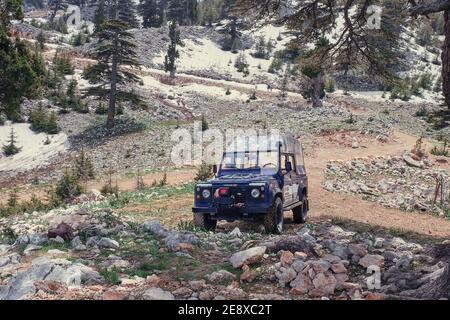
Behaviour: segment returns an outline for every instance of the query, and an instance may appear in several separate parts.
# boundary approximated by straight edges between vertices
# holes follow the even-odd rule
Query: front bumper
[[[209,214],[212,219],[221,220],[227,220],[231,221],[233,220],[248,219],[252,219],[258,217],[264,216],[269,210],[269,206],[264,204],[255,205],[239,206],[232,205],[228,206],[218,205],[206,207],[196,207],[192,208],[193,213],[205,214]]]

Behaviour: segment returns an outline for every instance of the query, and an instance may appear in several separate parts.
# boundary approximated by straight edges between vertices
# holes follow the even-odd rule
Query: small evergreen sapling
[[[88,180],[89,179],[94,179],[95,177],[94,167],[92,161],[89,156],[88,156],[84,150],[82,150],[79,155],[75,158],[74,163],[74,167],[75,175],[80,179],[84,181]]]
[[[17,142],[14,129],[12,127],[11,129],[9,139],[7,143],[3,147],[3,151],[6,156],[12,156],[20,152],[22,148],[21,148],[16,145],[18,143]]]
[[[202,164],[199,168],[196,174],[195,181],[198,182],[204,182],[212,178],[213,178],[213,173],[212,166],[205,163],[202,163]]]
[[[176,59],[180,58],[179,52],[177,49],[177,45],[182,45],[180,37],[180,32],[178,29],[176,20],[171,20],[169,27],[169,34],[170,42],[164,64],[165,70],[166,72],[170,72],[170,77],[175,78],[177,68],[176,65]]]

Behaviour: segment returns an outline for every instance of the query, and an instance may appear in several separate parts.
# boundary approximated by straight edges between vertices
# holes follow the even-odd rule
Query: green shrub
[[[212,166],[207,164],[203,163],[198,169],[196,174],[195,181],[206,181],[212,178],[213,176]]]
[[[100,274],[108,284],[115,285],[121,284],[120,283],[120,282],[117,271],[118,271],[116,267],[114,266],[110,269],[112,270],[108,270],[107,268],[102,269],[100,272]]]
[[[104,103],[100,103],[95,110],[95,114],[102,115],[104,115],[108,113],[108,109],[107,107],[102,104]]]
[[[88,39],[88,35],[82,32],[80,32],[72,36],[70,41],[73,46],[81,46],[89,42]]]
[[[71,62],[70,56],[67,53],[57,52],[53,60],[53,67],[54,71],[61,75],[73,75],[74,73],[74,68]]]
[[[235,68],[236,68],[238,72],[243,72],[241,73],[247,74],[249,73],[248,69],[249,65],[247,61],[247,59],[244,53],[242,51],[236,59],[235,64]]]
[[[357,122],[354,116],[353,117],[353,113],[352,115],[351,113],[349,118],[344,120],[345,123],[350,124],[355,124]]]
[[[209,125],[205,117],[204,116],[203,114],[201,120],[202,130],[203,132],[208,130],[209,129]]]
[[[441,77],[437,78],[433,88],[433,91],[437,93],[442,91],[442,77],[440,76]]]
[[[420,87],[426,90],[431,90],[433,85],[432,80],[432,75],[429,73],[424,73],[420,78],[418,83]]]
[[[428,110],[425,105],[423,105],[416,111],[415,116],[418,117],[424,117],[428,116]]]
[[[440,156],[449,157],[449,146],[450,142],[448,139],[444,139],[444,140],[440,145],[436,146],[435,146],[431,149],[430,153],[436,156]]]
[[[75,157],[74,164],[74,171],[77,178],[83,180],[94,179],[95,177],[94,167],[92,162],[89,156],[82,150],[76,158]]]
[[[31,111],[29,117],[28,121],[31,125],[32,130],[38,133],[43,132],[51,135],[59,133],[60,129],[58,125],[56,113],[52,112],[48,113],[43,107],[44,106],[40,105],[36,110]]]
[[[331,76],[327,76],[325,79],[325,91],[329,93],[331,93],[335,92],[335,81],[333,77]]]
[[[154,181],[151,186],[152,187],[163,187],[167,185],[167,174],[165,171],[162,178],[160,181]]]
[[[282,59],[278,57],[274,57],[270,66],[269,67],[268,72],[271,73],[275,73],[281,70],[283,65],[283,63]]]
[[[45,47],[46,38],[43,32],[44,31],[40,31],[36,38],[36,40],[38,44],[40,49],[43,50]]]
[[[80,183],[79,178],[74,174],[68,171],[66,171],[61,179],[57,183],[55,193],[60,199],[65,200],[71,200],[80,195],[84,192],[84,189]]]

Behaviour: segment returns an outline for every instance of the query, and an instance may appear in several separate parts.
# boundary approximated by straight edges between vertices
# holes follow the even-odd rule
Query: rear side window
[[[304,157],[302,148],[300,147],[298,152],[295,156],[297,165],[297,170],[299,174],[306,174],[306,171],[304,163]]]

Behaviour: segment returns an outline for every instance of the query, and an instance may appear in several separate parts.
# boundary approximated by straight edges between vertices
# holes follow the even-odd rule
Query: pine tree
[[[136,6],[133,0],[121,0],[117,2],[117,15],[118,20],[124,21],[127,24],[128,28],[138,28],[139,26],[139,22],[137,19],[136,14],[136,10],[137,12]]]
[[[43,32],[44,31],[40,31],[36,38],[36,40],[38,44],[40,49],[43,50],[45,48],[45,44],[46,38]]]
[[[49,0],[48,2],[48,6],[51,11],[50,22],[54,22],[56,15],[59,10],[63,10],[67,7],[63,0]]]
[[[241,48],[240,33],[238,30],[238,23],[236,18],[232,18],[230,22],[225,27],[229,36],[226,39],[224,44],[223,49],[227,51],[231,51],[234,53],[238,53]]]
[[[158,4],[158,0],[140,0],[139,11],[143,18],[143,27],[145,28],[160,27],[162,23],[162,15],[161,8]]]
[[[166,72],[170,72],[170,77],[175,78],[177,68],[176,67],[176,61],[179,57],[179,52],[177,49],[177,45],[182,45],[180,37],[180,33],[178,29],[176,20],[172,20],[169,26],[169,34],[170,42],[164,64]]]
[[[212,23],[215,22],[219,21],[221,13],[221,7],[223,3],[223,0],[205,0],[198,3],[198,15],[197,20],[198,24],[212,26]]]
[[[106,19],[105,2],[105,0],[93,0],[98,3],[97,4],[97,5],[94,16],[94,22],[95,28],[94,30],[96,33],[101,31],[102,26]]]
[[[291,69],[289,65],[286,68],[284,75],[281,82],[281,98],[283,99],[287,97],[287,92],[288,86],[289,76]]]
[[[83,76],[92,86],[86,90],[86,94],[90,96],[96,96],[98,100],[109,100],[108,114],[106,126],[110,131],[114,126],[114,122],[116,114],[117,101],[130,101],[136,104],[140,104],[141,100],[139,96],[132,91],[126,90],[124,87],[130,84],[139,83],[139,77],[124,67],[136,68],[140,65],[136,58],[136,45],[132,42],[134,38],[130,33],[126,31],[129,27],[127,23],[121,20],[113,19],[106,21],[102,26],[102,30],[98,33],[99,43],[95,53],[97,64],[90,66],[84,71]]]
[[[22,150],[16,145],[17,143],[16,137],[15,133],[14,128],[11,128],[9,140],[8,140],[7,144],[3,145],[3,151],[6,156],[11,156],[16,154],[20,152]]]
[[[299,56],[300,69],[311,80],[307,89],[314,106],[320,106],[323,95],[323,81],[324,69],[329,71],[336,67],[340,68],[345,72],[351,68],[363,72],[372,77],[376,76],[387,82],[392,82],[395,78],[393,66],[397,67],[401,62],[401,46],[400,35],[404,32],[407,19],[402,13],[405,4],[395,0],[387,0],[382,2],[383,8],[382,17],[379,21],[367,8],[367,2],[353,0],[333,1],[324,6],[321,1],[315,2],[301,0],[287,7],[289,12],[279,20],[293,37],[289,45],[289,50],[296,51]],[[251,12],[260,18],[266,18],[280,13],[280,1],[276,0],[260,1],[256,6],[254,0],[237,0],[237,12]],[[324,36],[333,30],[337,31],[337,35],[331,39],[331,44],[324,48],[303,54],[306,43],[318,43]],[[338,16],[343,16],[343,27],[336,30]],[[339,15],[334,14],[336,10],[340,11]]]
[[[95,177],[94,167],[92,162],[90,158],[83,149],[80,153],[75,159],[74,164],[75,167],[74,170],[76,176],[83,181],[85,181],[89,179],[94,179]]]
[[[4,114],[9,119],[14,121],[21,120],[21,110],[20,106],[24,97],[33,98],[39,94],[43,80],[46,74],[45,66],[39,51],[32,52],[25,43],[18,38],[11,40],[9,33],[10,23],[12,19],[20,20],[23,18],[22,5],[22,1],[20,0],[2,0],[0,9],[0,114]]]
[[[197,0],[167,0],[167,15],[170,20],[176,20],[179,25],[192,25],[197,22],[198,16],[198,5]]]
[[[261,36],[258,37],[255,47],[255,51],[252,55],[256,58],[262,59],[266,59],[267,55],[267,46],[265,38],[262,34]]]

